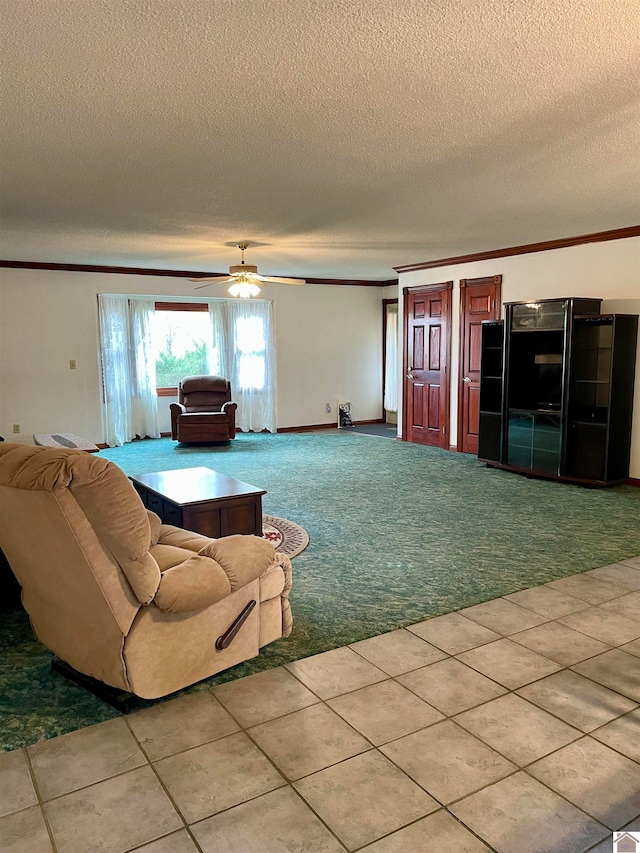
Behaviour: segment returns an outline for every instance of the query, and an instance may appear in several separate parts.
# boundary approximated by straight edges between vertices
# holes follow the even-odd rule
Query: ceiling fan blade
[[[268,282],[272,282],[295,285],[304,285],[306,282],[302,279],[298,279],[282,277],[268,276],[260,276],[261,279]]]
[[[197,277],[189,278],[189,281],[196,282],[217,281],[226,280],[229,278],[229,274],[217,274],[219,275]]]
[[[224,277],[214,277],[194,279],[189,279],[190,281],[197,282],[206,282],[206,284],[202,284],[194,289],[201,289],[205,287],[211,286],[214,284],[219,284],[231,282],[237,280],[232,276],[228,276]]]

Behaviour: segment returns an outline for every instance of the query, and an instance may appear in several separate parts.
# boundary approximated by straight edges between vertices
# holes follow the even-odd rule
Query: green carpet
[[[472,456],[350,433],[326,434],[242,434],[227,447],[184,447],[166,439],[138,442],[101,452],[130,474],[204,465],[266,489],[263,511],[298,522],[310,534],[310,546],[293,560],[294,582],[291,599],[295,622],[292,636],[265,649],[259,657],[210,680],[207,684],[228,680],[355,641],[541,583],[640,554],[640,488],[622,487],[601,490],[532,479],[485,467]],[[0,749],[10,749],[115,716],[115,711],[49,671],[50,653],[33,640],[23,612],[2,613],[0,692]]]

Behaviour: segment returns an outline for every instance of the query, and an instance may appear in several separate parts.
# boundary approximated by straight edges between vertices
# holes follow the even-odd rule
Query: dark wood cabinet
[[[600,314],[600,299],[565,298],[534,302],[505,304],[505,320],[483,322],[480,392],[479,458],[491,465],[530,474],[593,484],[609,485],[622,482],[628,477],[638,321],[637,315]]]
[[[158,515],[164,523],[184,528],[212,538],[217,538],[237,534],[251,534],[262,537],[262,497],[266,491],[204,467],[198,467],[135,475],[130,477],[145,507]]]

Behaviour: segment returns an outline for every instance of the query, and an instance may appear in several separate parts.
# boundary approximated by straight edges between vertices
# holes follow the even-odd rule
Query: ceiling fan
[[[264,282],[272,282],[296,285],[304,285],[306,280],[291,278],[259,275],[255,265],[245,264],[244,253],[250,243],[243,242],[235,244],[241,251],[241,263],[229,266],[229,275],[220,275],[189,279],[195,282],[208,282],[194,289],[201,289],[216,284],[233,282],[227,291],[234,297],[248,298],[257,296]]]

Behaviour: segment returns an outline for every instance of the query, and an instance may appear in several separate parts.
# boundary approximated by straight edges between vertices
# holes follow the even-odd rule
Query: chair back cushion
[[[185,406],[188,412],[219,412],[223,404],[231,400],[230,383],[222,377],[216,376],[189,376],[182,380],[179,387],[179,402]]]
[[[120,566],[139,602],[145,605],[151,601],[160,583],[160,571],[156,562],[150,554],[151,532],[149,518],[140,498],[123,471],[110,461],[81,451],[11,444],[1,444],[0,449],[0,484],[22,490],[53,492],[70,491],[102,544]]]

